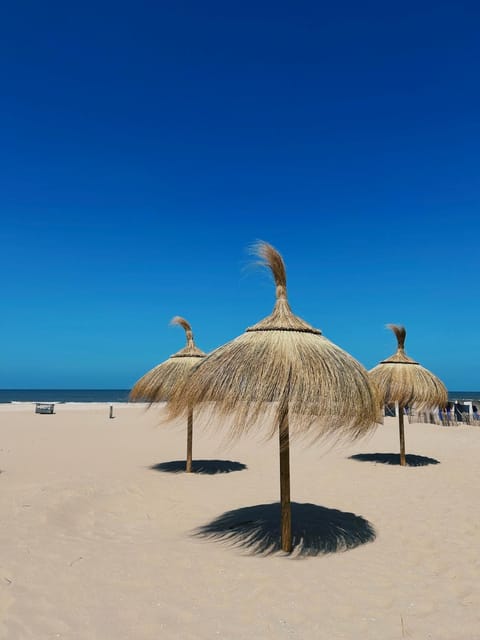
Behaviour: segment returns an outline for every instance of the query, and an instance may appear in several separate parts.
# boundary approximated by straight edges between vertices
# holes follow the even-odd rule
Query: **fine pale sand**
[[[202,472],[188,475],[152,467],[184,458],[186,430],[180,425],[158,426],[159,412],[129,405],[115,406],[115,419],[108,419],[108,405],[57,405],[55,415],[35,415],[32,406],[10,406],[0,408],[0,637],[10,640],[44,639],[95,640],[325,639],[370,640],[480,640],[480,529],[479,524],[480,428],[406,424],[407,454],[415,454],[410,468],[349,457],[356,454],[395,453],[399,450],[396,421],[390,418],[368,439],[339,448],[291,446],[293,532],[304,540],[295,557],[264,553],[276,540],[278,488],[278,443],[247,439],[226,448],[221,438],[198,429],[194,435],[194,458],[204,460]]]

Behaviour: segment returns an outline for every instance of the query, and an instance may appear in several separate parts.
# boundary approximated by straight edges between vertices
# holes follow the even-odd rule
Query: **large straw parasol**
[[[231,437],[239,436],[257,427],[267,408],[274,412],[274,424],[267,436],[272,437],[278,429],[280,457],[281,528],[282,549],[288,552],[292,550],[290,488],[289,437],[302,435],[314,438],[333,434],[337,437],[356,438],[366,433],[379,417],[379,399],[369,382],[368,373],[354,358],[322,336],[320,331],[293,314],[287,301],[285,265],[281,256],[270,244],[262,242],[254,247],[263,264],[271,269],[276,285],[276,303],[271,315],[248,329],[244,334],[215,350],[189,374],[185,383],[177,390],[169,404],[171,417],[184,414],[194,405],[199,414],[210,412],[212,401],[223,418],[230,417]]]
[[[418,363],[406,355],[404,348],[406,333],[405,327],[390,324],[386,326],[396,334],[398,345],[396,353],[381,362],[374,368],[369,373],[371,379],[377,387],[383,399],[383,403],[398,403],[400,446],[400,465],[406,466],[404,426],[404,407],[413,406],[419,410],[424,410],[439,406],[444,406],[448,398],[447,390],[441,380]]]
[[[206,354],[196,347],[191,327],[187,320],[181,317],[177,316],[171,320],[171,324],[183,326],[186,334],[187,346],[171,356],[164,362],[156,366],[136,382],[130,393],[130,400],[137,401],[161,402],[169,400],[177,386],[184,381],[190,370],[199,363]],[[186,472],[192,472],[193,411],[193,409],[189,407],[187,418],[187,447]]]

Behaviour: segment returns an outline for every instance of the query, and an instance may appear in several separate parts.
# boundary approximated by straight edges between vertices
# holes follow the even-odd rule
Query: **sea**
[[[128,402],[129,389],[0,389],[0,404],[11,403],[46,402],[53,402],[57,404],[68,403],[124,403]]]
[[[449,401],[460,401],[458,402],[467,401],[475,401],[480,404],[480,391],[449,391],[448,394]]]
[[[0,403],[56,402],[56,404],[67,403],[124,403],[128,402],[129,389],[0,389]],[[480,391],[449,391],[449,401],[475,400],[480,403]]]

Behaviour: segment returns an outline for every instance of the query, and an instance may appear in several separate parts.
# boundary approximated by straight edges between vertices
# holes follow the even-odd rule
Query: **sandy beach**
[[[186,435],[182,424],[158,426],[160,413],[137,405],[117,405],[111,421],[108,405],[94,405],[57,405],[55,415],[36,415],[32,405],[4,405],[0,407],[0,638],[11,640],[96,640],[221,639],[230,640],[265,639],[474,640],[480,638],[480,583],[478,491],[480,484],[480,427],[442,427],[425,424],[406,424],[406,445],[412,466],[406,468],[368,459],[371,453],[398,453],[397,423],[390,417],[370,438],[338,448],[316,445],[309,448],[293,443],[291,458],[294,535],[305,540],[292,557],[266,552],[275,541],[278,493],[278,443],[246,439],[225,448],[222,438],[197,429],[194,435],[194,460],[205,460],[197,474],[172,473],[172,462],[184,459]]]

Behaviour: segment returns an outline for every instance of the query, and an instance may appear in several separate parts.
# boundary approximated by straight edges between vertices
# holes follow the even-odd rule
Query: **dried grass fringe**
[[[185,414],[189,406],[194,406],[197,424],[205,417],[211,422],[211,403],[214,402],[219,416],[230,416],[231,438],[235,439],[253,429],[266,428],[266,437],[274,437],[278,426],[277,410],[287,392],[291,437],[307,436],[313,440],[333,434],[339,438],[355,439],[367,433],[375,422],[381,422],[381,403],[376,391],[369,382],[368,373],[354,358],[322,336],[308,333],[284,331],[267,331],[263,332],[248,332],[216,350],[189,373],[184,383],[177,388],[167,406],[171,418]]]
[[[381,419],[381,404],[378,394],[369,380],[368,373],[354,358],[322,336],[321,332],[293,314],[287,301],[285,268],[282,257],[270,244],[258,243],[256,253],[271,270],[276,284],[276,303],[272,314],[249,329],[244,334],[214,351],[194,368],[174,391],[167,407],[171,419],[185,414],[194,406],[197,424],[199,420],[222,426],[222,418],[229,424],[229,439],[233,440],[253,430],[264,430],[266,437],[272,437],[278,432],[278,423],[284,411],[288,410],[290,436],[316,439],[333,435],[338,439],[354,439],[364,435]],[[212,410],[220,419],[212,420]]]

